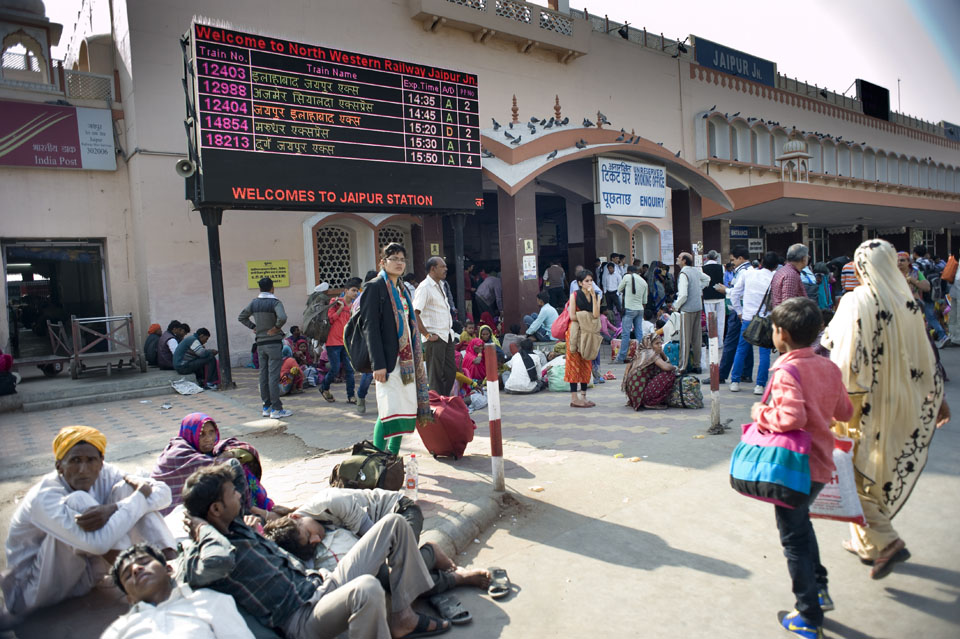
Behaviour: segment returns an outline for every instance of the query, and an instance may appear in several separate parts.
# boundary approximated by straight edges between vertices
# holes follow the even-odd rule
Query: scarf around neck
[[[418,409],[417,418],[418,423],[426,423],[433,420],[429,400],[429,390],[423,358],[421,340],[415,338],[414,328],[417,324],[412,301],[406,288],[402,286],[395,286],[383,269],[379,276],[385,281],[394,316],[398,327],[398,359],[397,366],[400,370],[401,379],[404,385],[415,383],[416,387]],[[404,300],[407,305],[404,313]]]

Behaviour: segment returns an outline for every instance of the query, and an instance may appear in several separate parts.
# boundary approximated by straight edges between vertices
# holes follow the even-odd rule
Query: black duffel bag
[[[749,322],[749,324],[743,335],[744,340],[750,344],[758,347],[770,349],[774,348],[772,336],[773,329],[771,321],[769,317],[762,317],[761,313],[765,308],[769,310],[769,304],[771,293],[771,288],[769,287],[755,315]]]

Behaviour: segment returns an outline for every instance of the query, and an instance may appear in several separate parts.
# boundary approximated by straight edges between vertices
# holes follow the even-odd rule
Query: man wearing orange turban
[[[103,577],[117,552],[137,542],[147,542],[163,549],[168,558],[175,556],[174,540],[158,512],[171,503],[170,489],[162,482],[127,475],[104,460],[107,442],[104,434],[94,428],[79,425],[62,428],[52,443],[56,468],[31,488],[14,513],[5,547],[7,567],[0,580],[7,614],[18,615],[86,593]]]

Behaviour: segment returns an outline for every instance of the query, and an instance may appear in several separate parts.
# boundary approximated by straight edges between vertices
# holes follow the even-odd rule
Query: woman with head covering
[[[505,381],[505,392],[519,394],[535,393],[541,390],[544,386],[541,376],[546,360],[542,352],[534,351],[534,342],[529,339],[524,339],[519,344],[519,350],[509,361],[509,374]]]
[[[894,563],[909,558],[909,552],[891,522],[909,497],[925,464],[934,430],[949,421],[950,413],[944,394],[942,374],[936,370],[934,354],[925,331],[923,311],[911,294],[906,281],[898,269],[896,251],[890,243],[877,239],[861,243],[854,256],[855,271],[860,285],[840,299],[839,306],[822,339],[823,345],[831,351],[831,360],[838,365],[854,406],[854,415],[849,423],[835,425],[836,432],[855,439],[854,464],[858,492],[869,527],[851,526],[852,539],[843,546],[872,566],[871,577],[878,580],[889,573]]]
[[[636,356],[628,365],[624,373],[621,388],[627,396],[628,405],[637,410],[644,408],[664,408],[665,401],[673,388],[677,367],[670,364],[663,350],[663,337],[655,332],[643,337]]]
[[[360,327],[367,346],[376,387],[378,415],[374,430],[374,444],[382,450],[389,438],[389,451],[395,454],[399,452],[402,435],[413,431],[417,425],[424,425],[432,421],[427,378],[412,300],[401,281],[407,260],[406,249],[400,243],[389,243],[381,249],[380,271],[377,279],[367,284],[360,299]]]
[[[151,478],[164,482],[172,492],[172,503],[161,513],[167,515],[179,504],[184,482],[193,472],[203,467],[223,462],[230,458],[236,458],[243,467],[249,489],[249,509],[266,519],[269,511],[279,516],[288,513],[289,509],[274,504],[259,482],[262,474],[258,453],[254,447],[235,438],[220,440],[219,428],[211,416],[202,413],[190,413],[183,418],[178,436],[172,439],[161,453],[157,463],[151,474]]]
[[[485,364],[483,358],[484,343],[482,339],[478,338],[473,338],[468,344],[464,352],[462,367],[464,374],[476,381],[483,381],[486,377],[486,373]]]
[[[157,365],[158,352],[158,348],[162,331],[160,324],[154,323],[149,326],[143,348],[144,355],[148,364],[155,366]]]

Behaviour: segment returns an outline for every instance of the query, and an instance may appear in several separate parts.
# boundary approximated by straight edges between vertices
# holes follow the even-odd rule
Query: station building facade
[[[816,260],[848,253],[865,238],[880,236],[903,248],[919,240],[944,255],[960,227],[960,144],[944,126],[894,115],[888,121],[864,115],[860,102],[776,75],[764,84],[696,63],[694,46],[576,11],[561,2],[550,8],[515,0],[357,0],[349,3],[282,0],[265,12],[263,6],[206,0],[186,4],[84,0],[76,24],[63,26],[69,52],[61,65],[48,58],[60,29],[43,18],[42,7],[0,9],[4,54],[0,101],[41,104],[53,101],[110,112],[117,158],[111,171],[0,165],[5,305],[14,307],[31,287],[55,300],[62,313],[95,315],[134,314],[141,336],[150,323],[181,319],[195,327],[214,327],[206,231],[173,166],[187,155],[180,41],[195,14],[240,30],[465,71],[478,75],[483,148],[483,208],[474,214],[366,213],[225,210],[220,235],[231,358],[237,364],[247,359],[253,335],[232,319],[256,292],[249,287],[249,262],[287,261],[288,286],[276,289],[295,322],[307,295],[321,280],[336,286],[375,267],[378,246],[400,240],[411,252],[408,268],[422,277],[424,260],[437,253],[452,263],[460,256],[502,273],[506,324],[535,308],[538,281],[522,277],[524,258],[534,255],[539,273],[555,258],[569,270],[615,251],[647,263],[693,249],[727,251],[740,241],[760,250],[782,250],[796,241],[808,242]],[[667,183],[662,217],[604,216],[597,200],[597,162],[602,158],[618,158],[665,167]],[[565,126],[526,128],[531,119],[569,121]],[[10,316],[0,323],[0,344],[11,344]],[[30,250],[45,268],[31,272]],[[523,137],[516,145],[503,134],[511,130]],[[462,232],[464,252],[456,252],[456,232]],[[44,72],[24,77],[32,64]],[[451,267],[450,286],[460,287]]]

